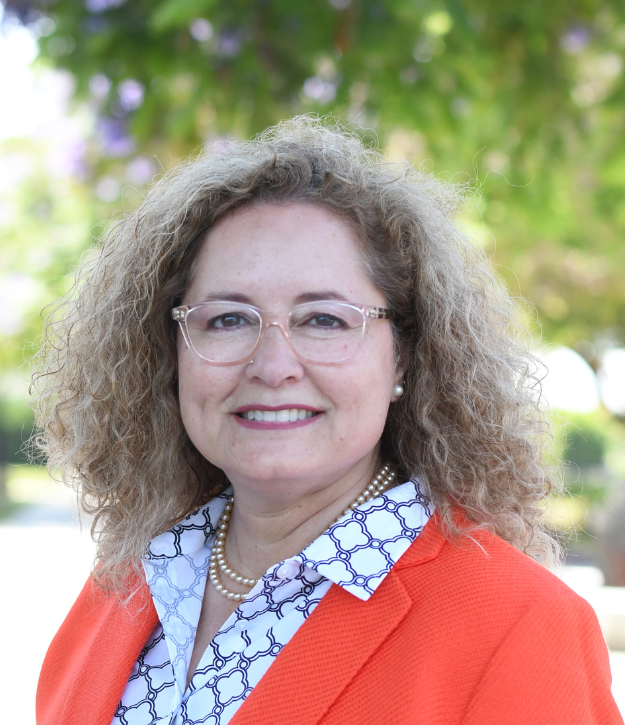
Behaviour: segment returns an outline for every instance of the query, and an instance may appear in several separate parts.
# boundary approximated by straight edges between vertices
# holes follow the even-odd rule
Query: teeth
[[[314,413],[311,411],[294,408],[275,411],[270,411],[250,410],[242,413],[241,415],[244,419],[269,422],[293,422],[298,420],[302,420],[313,417]]]

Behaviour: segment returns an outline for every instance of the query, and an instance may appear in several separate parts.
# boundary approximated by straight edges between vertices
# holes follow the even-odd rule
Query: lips
[[[323,411],[311,407],[298,404],[289,404],[277,406],[256,405],[252,404],[238,407],[235,412],[237,421],[247,427],[258,427],[276,429],[284,427],[299,427],[306,424],[319,415]]]
[[[270,410],[252,409],[243,412],[239,414],[243,419],[270,422],[294,422],[298,420],[302,420],[312,417],[318,413],[309,410],[298,408],[289,408],[291,409]]]

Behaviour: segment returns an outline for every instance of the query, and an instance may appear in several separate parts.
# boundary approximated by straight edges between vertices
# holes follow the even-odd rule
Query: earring
[[[400,397],[404,393],[404,389],[402,385],[398,384],[395,384],[393,388],[393,394],[396,399]]]

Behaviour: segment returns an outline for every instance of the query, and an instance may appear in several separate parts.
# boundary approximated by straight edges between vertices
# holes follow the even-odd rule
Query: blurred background
[[[33,427],[28,401],[28,360],[39,344],[44,307],[69,288],[72,270],[114,217],[136,207],[151,182],[188,155],[233,136],[248,137],[283,118],[302,112],[331,113],[347,122],[372,145],[466,187],[470,199],[460,223],[484,250],[514,296],[520,297],[537,356],[546,364],[545,398],[554,422],[554,458],[562,456],[568,493],[546,503],[547,514],[568,545],[567,565],[559,574],[594,605],[612,653],[615,696],[625,711],[625,251],[625,7],[620,0],[530,0],[505,7],[493,0],[5,0],[0,3],[0,545],[6,553],[0,571],[12,594],[3,604],[17,658],[4,658],[0,681],[16,704],[8,722],[31,724],[34,683],[45,648],[85,578],[93,552],[88,520],[82,534],[76,524],[70,493],[53,483],[41,467],[29,465],[22,448]]]

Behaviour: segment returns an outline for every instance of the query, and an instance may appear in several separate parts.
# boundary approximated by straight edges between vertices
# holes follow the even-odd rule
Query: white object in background
[[[598,373],[599,382],[602,400],[605,406],[613,413],[619,415],[625,415],[625,348],[613,348],[606,351],[602,357],[601,366]]]
[[[559,347],[554,349],[543,350],[534,353],[546,366],[548,370],[547,376],[543,381],[543,393],[549,407],[556,408],[569,412],[590,413],[597,409],[600,403],[598,382],[595,373],[587,362],[575,351],[566,347]]]
[[[565,566],[553,572],[592,606],[597,616],[606,642],[611,650],[625,650],[625,587],[603,586],[604,576],[600,569],[590,566]]]
[[[597,567],[582,565],[566,565],[553,572],[572,589],[581,596],[584,597],[584,592],[604,585],[605,579],[602,571]]]

